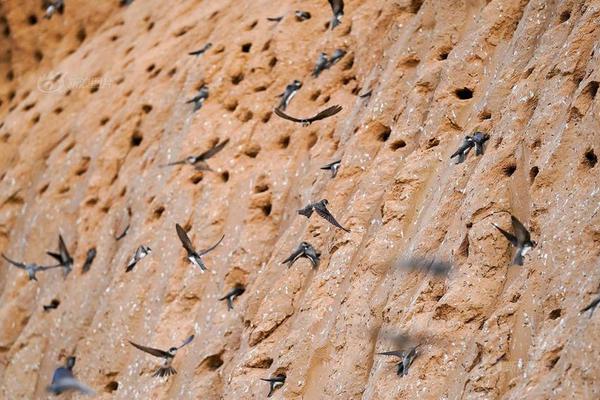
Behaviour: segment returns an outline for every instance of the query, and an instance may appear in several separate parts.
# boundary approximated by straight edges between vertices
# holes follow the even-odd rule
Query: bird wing
[[[61,265],[56,265],[52,266],[38,266],[37,269],[39,271],[45,271],[50,269],[64,267]]]
[[[518,246],[518,242],[516,237],[510,233],[504,230],[498,226],[494,224],[493,224],[510,242],[512,244],[515,246]]]
[[[114,239],[118,241],[125,237],[130,227],[130,224],[128,224],[120,235],[119,235]]]
[[[342,106],[338,105],[334,105],[320,112],[316,115],[308,119],[310,123],[311,122],[324,119],[334,115],[338,113],[342,110]]]
[[[322,170],[328,170],[332,168],[335,165],[341,162],[341,160],[338,160],[321,167]]]
[[[218,242],[214,245],[206,249],[199,252],[200,257],[201,256],[208,253],[209,252],[216,248],[221,242],[224,238],[224,235],[223,235]]]
[[[64,262],[63,261],[60,254],[48,251],[46,253],[60,263]]]
[[[289,263],[291,262],[303,252],[304,251],[300,248],[298,248],[285,260],[280,263],[282,264]]]
[[[129,343],[140,350],[157,357],[164,358],[169,358],[170,354],[167,352],[159,349],[143,346],[135,343],[131,341],[129,341]]]
[[[388,355],[400,357],[404,357],[404,351],[398,350],[394,351],[392,351],[376,353],[379,355]]]
[[[207,151],[196,157],[200,160],[206,160],[212,157],[222,150],[227,144],[229,142],[229,138],[227,138],[227,139],[220,143],[216,145]]]
[[[344,8],[343,0],[328,0],[330,4],[334,15],[340,13],[338,12],[343,12],[343,6]]]
[[[600,296],[595,299],[589,304],[587,306],[580,310],[580,313],[583,313],[591,309],[596,307],[599,303],[600,305]]]
[[[47,390],[52,392],[59,393],[64,392],[70,390],[77,390],[84,394],[89,395],[95,395],[95,391],[86,385],[80,382],[76,379],[72,377],[64,377],[49,386]]]
[[[63,238],[62,235],[59,235],[59,252],[61,257],[63,261],[67,261],[67,260],[71,259],[71,257],[66,246]]]
[[[186,160],[181,160],[173,162],[172,162],[165,164],[162,165],[162,167],[172,166],[174,165],[185,164],[186,162]]]
[[[26,265],[22,263],[20,263],[10,259],[3,254],[2,255],[2,256],[6,261],[15,266],[18,268],[22,269],[26,269]]]
[[[184,228],[182,227],[177,223],[176,224],[176,228],[177,234],[184,248],[189,253],[195,253],[195,250]]]
[[[275,108],[274,111],[275,114],[281,118],[291,121],[299,123],[303,123],[306,122],[306,119],[299,119],[291,116],[285,113],[280,109],[279,108]]]
[[[315,210],[321,217],[325,219],[333,225],[347,232],[351,231],[347,229],[340,225],[337,221],[325,206],[323,206],[317,205],[316,207],[315,205]]]
[[[179,349],[187,345],[192,342],[193,338],[194,340],[195,335],[191,335],[177,348]]]
[[[515,217],[511,215],[511,221],[514,232],[519,243],[523,243],[531,241],[530,240],[530,234],[528,231],[520,221]]]

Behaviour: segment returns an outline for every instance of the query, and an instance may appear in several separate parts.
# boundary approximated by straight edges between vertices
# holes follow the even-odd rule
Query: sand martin
[[[278,23],[279,22],[283,19],[283,16],[278,16],[280,17],[267,17],[266,19],[269,21]]]
[[[151,248],[147,246],[143,245],[142,245],[137,248],[137,249],[134,255],[129,262],[126,268],[126,272],[130,272],[136,265],[139,261],[151,253]]]
[[[62,267],[61,265],[47,266],[41,266],[34,263],[29,264],[17,262],[8,258],[3,253],[2,256],[6,261],[15,266],[26,271],[30,280],[37,280],[36,273],[41,272],[54,268],[58,268]]]
[[[288,264],[288,268],[292,266],[298,259],[303,257],[309,259],[313,267],[318,267],[319,261],[320,253],[314,249],[314,247],[310,243],[302,241],[298,247],[286,260],[282,261],[282,264]]]
[[[210,149],[199,155],[195,156],[189,156],[182,160],[177,161],[169,163],[162,166],[170,166],[182,164],[186,164],[194,166],[196,170],[201,171],[213,171],[207,163],[206,160],[207,160],[215,155],[219,152],[226,146],[230,139],[227,139],[215,145]]]
[[[43,2],[43,7],[45,11],[45,13],[44,18],[49,19],[57,12],[60,14],[64,14],[64,0],[46,0],[44,1]]]
[[[127,234],[130,227],[129,223],[124,229],[122,233],[115,237],[115,240],[118,241],[124,238]]]
[[[211,48],[212,47],[212,43],[211,42],[207,42],[201,49],[195,51],[189,52],[188,55],[197,56],[201,55]]]
[[[294,80],[292,83],[286,86],[284,93],[280,94],[281,100],[278,108],[285,111],[287,107],[297,92],[302,86],[302,82],[298,80]]]
[[[338,105],[334,105],[320,112],[316,115],[312,117],[306,118],[297,118],[290,116],[286,114],[278,108],[274,109],[274,113],[281,118],[291,121],[295,122],[300,123],[305,127],[316,121],[324,119],[332,116],[338,113],[342,110],[342,106]]]
[[[307,217],[308,219],[312,214],[314,210],[319,215],[333,225],[347,232],[350,232],[350,230],[345,228],[339,224],[327,208],[328,200],[324,199],[315,203],[311,203],[302,209],[298,210],[298,213]]]
[[[43,305],[43,310],[46,312],[52,309],[56,309],[60,305],[60,301],[56,299],[54,299],[47,305]]]
[[[514,235],[504,230],[495,224],[493,224],[509,241],[512,245],[516,247],[516,252],[512,264],[523,265],[523,259],[527,252],[533,248],[536,247],[537,243],[531,240],[529,232],[517,218],[511,215],[511,222]]]
[[[86,258],[84,263],[82,267],[82,273],[85,273],[89,271],[94,260],[96,256],[97,252],[95,247],[89,249],[86,255]]]
[[[475,142],[474,142],[472,137],[468,135],[466,137],[465,135],[463,142],[459,148],[451,155],[451,159],[458,156],[458,158],[456,164],[459,164],[465,161],[467,155],[471,149],[475,146]]]
[[[584,313],[589,310],[590,311],[589,318],[591,318],[595,310],[598,306],[600,303],[600,296],[598,296],[589,304],[580,311],[581,314]]]
[[[331,6],[332,10],[333,16],[331,20],[331,28],[332,30],[341,23],[342,18],[344,14],[344,4],[343,0],[328,0]]]
[[[259,378],[263,381],[265,381],[269,383],[269,392],[267,396],[267,397],[271,397],[274,391],[278,388],[284,385],[286,378],[286,376],[282,374],[279,374],[272,378]]]
[[[184,228],[180,225],[176,223],[176,228],[177,234],[183,246],[187,253],[187,259],[193,264],[200,268],[201,272],[207,271],[207,269],[201,257],[211,251],[215,249],[221,242],[224,238],[224,235],[220,238],[218,242],[212,246],[206,249],[200,251],[196,251]]]
[[[64,241],[62,235],[59,234],[59,248],[58,253],[52,252],[47,252],[48,256],[49,255],[57,261],[58,261],[60,266],[64,267],[64,276],[68,275],[72,269],[74,260],[69,253]]]
[[[399,266],[406,269],[413,270],[418,270],[426,272],[430,272],[436,276],[447,276],[452,266],[449,262],[443,261],[438,261],[433,258],[431,259],[416,257],[412,258],[406,259],[399,261]]]
[[[300,10],[296,10],[295,13],[295,17],[297,21],[302,22],[307,20],[311,18],[311,16],[310,12]]]
[[[89,387],[76,379],[73,374],[73,368],[75,364],[75,357],[68,357],[65,366],[57,368],[54,373],[51,384],[45,389],[49,392],[58,395],[64,392],[74,391],[78,391],[83,394],[88,395],[95,395],[95,392]]]
[[[378,355],[395,356],[400,358],[400,362],[397,366],[397,376],[403,376],[407,375],[410,366],[418,355],[418,349],[419,345],[413,347],[407,351],[399,350],[377,353]]]
[[[193,110],[194,112],[200,109],[203,105],[205,100],[208,99],[209,95],[209,90],[207,86],[203,85],[199,90],[197,95],[191,99],[185,102],[188,104],[194,103],[194,107]]]
[[[177,373],[175,369],[171,365],[178,350],[187,345],[194,339],[194,335],[190,335],[179,347],[172,347],[167,351],[162,350],[154,348],[143,346],[135,343],[131,341],[128,342],[138,349],[159,358],[164,358],[165,360],[162,367],[161,367],[151,376],[156,377],[160,376],[161,377],[173,375]]]
[[[240,284],[236,284],[233,289],[229,291],[229,292],[219,299],[219,301],[227,300],[227,304],[228,310],[233,310],[233,300],[237,297],[238,297],[245,292],[245,288],[244,286]]]
[[[324,166],[319,169],[323,170],[327,170],[331,171],[331,178],[335,178],[341,165],[341,160],[337,160]]]
[[[313,69],[312,76],[316,77],[315,78],[319,76],[322,71],[328,68],[330,64],[327,54],[323,52],[321,52]]]
[[[341,49],[336,49],[329,60],[329,66],[335,65],[338,61],[342,59],[347,53],[345,50]]]

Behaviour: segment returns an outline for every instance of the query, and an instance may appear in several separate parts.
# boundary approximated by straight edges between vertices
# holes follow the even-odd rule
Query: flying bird
[[[311,16],[310,12],[300,10],[296,10],[298,11],[295,11],[295,17],[297,21],[302,22],[311,18]]]
[[[94,260],[97,254],[96,249],[97,248],[93,247],[88,250],[85,261],[82,267],[82,273],[85,273],[89,271]]]
[[[303,257],[308,259],[311,263],[313,267],[318,267],[319,261],[320,253],[314,249],[314,247],[310,243],[302,241],[298,247],[286,260],[282,261],[282,264],[288,264],[288,267],[291,267],[298,259]]]
[[[65,13],[64,12],[64,0],[47,0],[43,2],[43,7],[45,11],[45,13],[44,18],[49,19],[57,12],[61,14]]]
[[[331,20],[331,28],[332,30],[342,22],[341,20],[344,14],[344,4],[343,0],[328,0],[331,6],[332,10],[333,16]]]
[[[197,56],[201,55],[211,48],[212,47],[212,43],[211,42],[207,42],[201,49],[195,51],[189,52],[188,55]]]
[[[466,135],[468,136],[465,136],[463,142],[459,148],[451,155],[451,159],[458,156],[458,158],[456,164],[459,164],[465,161],[467,155],[471,149],[475,146],[475,143],[470,135]]]
[[[308,126],[314,122],[320,120],[330,117],[338,113],[342,110],[342,106],[338,105],[334,105],[320,112],[313,117],[305,118],[297,118],[290,116],[286,114],[278,108],[274,109],[274,113],[281,118],[294,122],[300,123],[304,126]]]
[[[286,86],[284,93],[280,94],[281,100],[278,109],[285,110],[297,92],[302,86],[302,82],[298,80],[294,80],[292,83]]]
[[[335,65],[338,61],[342,59],[347,53],[348,52],[342,49],[336,49],[329,60],[329,66]]]
[[[322,52],[321,52],[313,69],[312,74],[313,77],[317,78],[323,70],[328,69],[330,65],[330,62],[326,53]]]
[[[278,16],[280,17],[267,17],[266,19],[269,21],[273,22],[277,22],[277,23],[281,21],[283,18],[283,16]]]
[[[217,243],[210,247],[206,249],[200,251],[196,251],[184,228],[177,223],[176,228],[177,234],[183,246],[187,253],[187,259],[193,264],[200,268],[201,272],[207,271],[207,269],[201,257],[211,251],[215,249],[221,242],[224,238],[224,234],[221,238]]]
[[[56,260],[59,264],[61,266],[65,269],[64,274],[66,276],[71,272],[73,265],[74,260],[69,253],[64,241],[63,237],[59,233],[59,246],[58,253],[52,252],[48,252],[46,253]]]
[[[8,258],[3,253],[2,256],[6,261],[15,266],[26,271],[30,280],[38,281],[36,275],[38,272],[42,272],[50,269],[63,267],[61,265],[47,266],[41,266],[34,263],[29,264],[17,262]]]
[[[161,377],[173,375],[177,373],[175,369],[171,365],[178,350],[189,344],[194,338],[194,335],[190,335],[179,347],[172,347],[166,351],[154,348],[143,346],[135,343],[131,341],[128,342],[138,349],[159,358],[164,358],[165,360],[162,367],[161,367],[151,376],[156,377],[160,376]]]
[[[115,240],[118,241],[124,238],[127,234],[130,227],[129,223],[124,229],[122,233],[115,237]]]
[[[197,95],[191,99],[185,102],[188,104],[194,103],[194,105],[193,112],[194,112],[200,109],[203,105],[205,100],[208,99],[209,95],[209,90],[207,86],[203,85],[199,90]]]
[[[537,246],[536,242],[531,240],[529,232],[517,218],[511,215],[511,222],[514,235],[504,230],[495,224],[493,224],[509,241],[512,245],[516,247],[516,252],[512,264],[523,265],[523,259],[529,250]]]
[[[395,356],[400,358],[400,361],[397,366],[397,376],[404,376],[408,374],[409,367],[410,367],[414,360],[419,354],[417,350],[420,345],[412,347],[409,351],[397,350],[378,353],[378,355]]]
[[[137,249],[134,255],[129,262],[126,268],[126,272],[130,272],[136,265],[139,261],[151,253],[151,251],[152,251],[150,247],[144,245],[140,245]]]
[[[319,169],[323,170],[327,170],[331,171],[331,178],[335,178],[341,165],[341,160],[337,160],[324,166]]]
[[[76,358],[72,356],[67,358],[66,365],[58,368],[55,371],[50,385],[46,389],[47,391],[56,395],[59,395],[64,392],[74,391],[78,391],[83,394],[88,395],[95,395],[95,392],[89,387],[76,379],[73,374],[73,368],[75,364]]]
[[[472,135],[472,139],[475,145],[476,151],[475,155],[483,155],[484,153],[484,146],[485,142],[491,137],[486,133],[480,132],[476,132]]]
[[[370,90],[365,93],[361,94],[359,94],[359,96],[361,99],[370,98],[372,95],[372,90]]]
[[[215,145],[210,149],[196,156],[189,156],[182,160],[171,162],[162,166],[170,166],[182,164],[186,164],[194,166],[197,171],[213,171],[207,163],[206,160],[214,156],[222,150],[226,146],[229,141],[229,138]]]
[[[267,397],[271,397],[274,391],[278,388],[284,385],[286,378],[287,377],[283,374],[279,374],[272,378],[259,378],[263,381],[265,381],[269,383],[269,392],[267,396]]]
[[[56,299],[54,299],[47,305],[43,305],[43,310],[46,312],[52,309],[57,309],[60,304],[60,301]]]
[[[411,270],[421,270],[426,272],[430,272],[436,276],[447,276],[452,266],[449,262],[443,261],[438,261],[433,258],[431,259],[424,258],[418,257],[412,257],[412,258],[401,260],[399,264],[402,267]]]
[[[328,200],[324,199],[318,202],[309,204],[302,209],[298,210],[298,213],[307,217],[308,219],[312,214],[314,210],[319,215],[333,225],[347,232],[350,232],[350,230],[345,228],[341,225],[340,225],[327,208]]]
[[[600,296],[599,296],[594,299],[594,300],[580,311],[580,314],[582,314],[589,310],[590,312],[589,318],[591,318],[595,310],[598,306],[600,303]]]
[[[237,297],[238,297],[245,292],[245,288],[244,286],[240,284],[236,284],[233,289],[223,296],[224,297],[219,298],[219,302],[220,301],[226,300],[227,302],[228,310],[233,310],[233,300]]]

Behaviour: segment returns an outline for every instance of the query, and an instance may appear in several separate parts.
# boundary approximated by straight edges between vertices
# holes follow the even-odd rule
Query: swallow
[[[54,299],[47,305],[43,305],[43,310],[46,312],[52,309],[57,309],[60,304],[60,301],[56,299]]]
[[[316,78],[319,76],[322,71],[328,68],[329,68],[330,62],[326,53],[322,52],[321,52],[313,69],[312,76]]]
[[[283,18],[283,16],[278,16],[280,17],[267,17],[266,19],[269,21],[273,22],[277,22],[277,23],[281,21]]]
[[[341,160],[337,160],[324,166],[319,169],[324,170],[330,170],[331,172],[331,178],[335,178],[341,165]]]
[[[328,200],[326,199],[321,200],[321,201],[314,203],[308,205],[302,209],[298,210],[299,214],[307,217],[308,219],[312,214],[314,210],[319,215],[333,225],[347,232],[350,232],[350,230],[345,228],[339,224],[327,208]]]
[[[179,347],[172,347],[167,351],[162,350],[144,346],[135,343],[131,341],[128,342],[138,349],[159,358],[164,358],[165,360],[162,367],[161,367],[151,376],[156,377],[162,377],[177,374],[177,372],[171,365],[176,354],[178,350],[189,344],[194,338],[194,335],[190,335]]]
[[[493,224],[509,241],[512,245],[516,247],[516,252],[512,264],[523,265],[523,259],[529,250],[537,246],[536,242],[531,240],[529,231],[527,230],[517,218],[511,215],[511,220],[512,228],[515,234],[514,235],[504,230],[495,224]]]
[[[491,137],[486,133],[480,132],[476,132],[472,135],[472,139],[475,145],[476,151],[475,155],[483,155],[484,153],[484,146],[485,142]]]
[[[297,118],[290,116],[286,114],[282,111],[278,109],[274,109],[274,113],[281,118],[286,119],[293,122],[301,123],[305,127],[311,124],[316,121],[324,119],[332,116],[338,113],[342,110],[342,106],[338,105],[334,105],[320,112],[313,117],[305,118]]]
[[[205,100],[208,99],[209,95],[209,90],[207,86],[203,85],[199,90],[197,95],[191,99],[185,102],[188,104],[194,103],[194,105],[193,112],[194,112],[200,109],[203,105]]]
[[[85,273],[89,271],[97,253],[95,247],[93,247],[88,250],[85,261],[82,267],[82,273]]]
[[[300,10],[296,10],[295,13],[295,17],[297,21],[302,22],[311,18],[311,16],[310,12]]]
[[[198,56],[203,54],[204,53],[212,47],[212,43],[211,42],[207,42],[201,49],[195,51],[189,52],[188,55],[194,56]]]
[[[459,148],[451,155],[451,159],[458,156],[458,158],[456,164],[460,164],[460,163],[464,162],[465,159],[470,150],[475,146],[475,142],[474,142],[472,137],[468,135],[464,138],[463,142]]]
[[[197,252],[194,247],[185,230],[182,226],[176,223],[176,228],[177,234],[181,242],[183,247],[187,253],[187,258],[191,263],[200,268],[201,272],[203,272],[207,269],[201,257],[211,251],[215,249],[221,242],[224,238],[224,234],[221,238],[217,243],[210,247],[204,250]]]
[[[400,266],[412,270],[422,270],[427,272],[431,272],[434,276],[447,276],[452,266],[449,262],[443,261],[438,261],[434,259],[430,259],[415,257],[400,262]]]
[[[287,377],[283,374],[279,374],[272,378],[259,378],[263,381],[269,382],[269,392],[267,396],[267,397],[271,397],[274,391],[278,388],[284,385],[286,378]]]
[[[588,305],[581,310],[580,313],[581,314],[589,310],[590,312],[589,318],[591,318],[592,317],[595,310],[600,303],[600,296],[598,296]]]
[[[227,300],[228,311],[229,310],[233,310],[233,300],[237,297],[238,297],[245,292],[245,290],[244,286],[240,284],[236,284],[233,289],[223,296],[224,297],[219,298],[219,301]]]
[[[302,86],[302,82],[298,80],[294,80],[292,83],[286,86],[284,93],[280,94],[281,100],[278,109],[285,110],[297,92]]]
[[[95,392],[89,387],[76,379],[73,374],[73,369],[76,359],[72,356],[67,358],[66,365],[58,368],[54,372],[53,377],[50,385],[45,389],[49,392],[58,395],[64,392],[73,391],[78,391],[83,394],[88,395],[95,395]]]
[[[134,255],[129,262],[126,268],[126,272],[130,272],[136,265],[139,261],[151,253],[151,251],[152,251],[150,247],[144,245],[140,245],[137,249]]]
[[[335,65],[338,61],[342,59],[347,53],[348,52],[342,49],[336,49],[329,60],[329,66]]]
[[[115,240],[118,241],[124,238],[127,234],[130,227],[129,223],[124,229],[122,233],[115,237]]]
[[[309,243],[303,241],[293,253],[285,260],[280,263],[283,264],[288,264],[288,268],[292,266],[298,259],[303,257],[309,259],[313,267],[317,267],[319,263],[320,252],[316,251],[313,246]]]
[[[328,0],[332,9],[333,16],[331,20],[331,28],[332,30],[342,22],[341,20],[344,14],[344,4],[343,0]]]
[[[215,145],[210,149],[197,156],[190,156],[185,158],[185,159],[173,162],[163,165],[164,166],[170,166],[182,164],[186,164],[194,166],[197,171],[213,171],[210,167],[205,161],[220,152],[229,142],[229,138]]]
[[[49,19],[57,12],[60,14],[64,14],[64,0],[47,0],[43,2],[43,8],[45,9],[45,13],[44,18]]]
[[[395,356],[400,358],[400,362],[397,366],[397,376],[403,376],[407,375],[410,366],[418,355],[419,354],[417,350],[420,345],[418,345],[413,347],[408,351],[397,350],[385,352],[377,353],[378,355]]]
[[[64,274],[66,276],[71,272],[73,265],[74,260],[69,253],[64,241],[63,237],[59,233],[59,248],[58,253],[52,252],[48,252],[46,253],[60,263],[58,264],[65,269]]]
[[[21,263],[10,259],[3,254],[1,255],[6,261],[15,266],[26,271],[30,280],[38,281],[36,275],[38,272],[42,272],[50,269],[62,267],[61,265],[47,266],[41,266],[34,263],[29,264],[25,263]]]

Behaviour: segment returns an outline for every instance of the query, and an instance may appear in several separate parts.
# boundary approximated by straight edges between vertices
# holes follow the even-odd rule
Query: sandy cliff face
[[[0,78],[0,251],[15,259],[50,264],[46,251],[55,249],[61,232],[75,260],[75,270],[64,280],[61,271],[41,272],[37,283],[3,261],[0,271],[0,399],[43,399],[54,369],[73,353],[78,358],[74,373],[106,399],[265,399],[269,386],[258,379],[284,373],[288,379],[272,398],[308,399],[599,399],[600,315],[578,314],[600,291],[600,177],[597,156],[600,151],[600,0],[513,0],[346,0],[344,22],[333,31],[326,28],[332,13],[326,1],[180,1],[136,0],[126,8],[113,1],[67,0],[65,14],[44,19],[39,3],[7,0],[1,3]],[[342,113],[304,128],[271,114],[280,94],[295,78],[304,84],[287,109],[291,115],[308,116],[332,104],[343,105]],[[521,267],[511,265],[512,248],[492,223],[509,229],[511,212],[524,222],[538,243]],[[393,333],[407,332],[421,340],[420,354],[405,377],[396,376],[396,360],[375,353],[394,349]],[[128,340],[162,349],[177,345],[193,332],[197,337],[174,358],[178,374],[167,379],[150,377],[161,361],[130,346]],[[188,263],[175,231],[175,222],[186,227],[195,246],[206,249],[225,234],[222,244],[203,258],[210,270],[204,274]],[[451,261],[452,268],[446,277],[400,268],[395,261],[412,255]],[[229,145],[208,162],[215,172],[161,165],[196,154],[229,137]],[[465,135],[477,130],[491,134],[483,157],[471,152],[463,164],[448,160]],[[307,220],[295,210],[325,197],[333,214],[351,233],[334,228],[315,215]],[[280,264],[304,239],[322,253],[318,269],[302,258],[290,268]],[[349,51],[344,58],[317,78],[309,76],[319,54],[340,48]],[[238,282],[247,287],[230,312],[219,298]],[[124,266],[142,243],[154,251],[127,274]],[[186,103],[205,83],[210,97],[196,114]],[[87,251],[94,246],[98,254],[87,274],[80,271]],[[319,167],[341,158],[340,172],[334,179]],[[299,23],[292,14],[299,8],[311,12],[311,19]],[[209,42],[214,46],[199,58],[186,55]],[[59,299],[59,308],[44,313],[41,306]],[[128,235],[118,242],[113,238],[129,226]],[[265,19],[283,15],[280,23]]]

